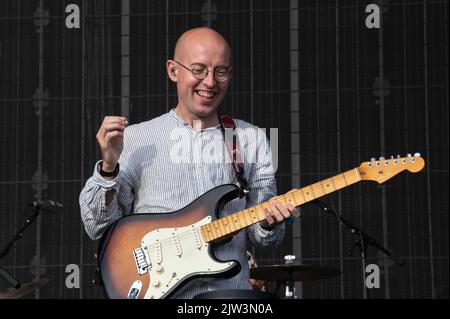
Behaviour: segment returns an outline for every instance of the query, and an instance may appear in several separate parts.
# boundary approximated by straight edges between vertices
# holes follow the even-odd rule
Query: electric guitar
[[[419,153],[412,156],[375,160],[364,162],[358,167],[316,183],[276,197],[259,205],[239,211],[222,218],[218,219],[218,213],[225,203],[237,197],[239,192],[238,187],[232,184],[221,185],[210,190],[182,209],[169,213],[128,215],[111,224],[103,235],[98,252],[98,267],[104,290],[108,298],[151,299],[167,298],[192,278],[203,276],[221,276],[240,268],[238,261],[219,261],[212,254],[211,245],[233,235],[240,230],[265,219],[264,209],[269,207],[269,202],[276,200],[284,205],[298,206],[361,181],[375,181],[381,184],[403,171],[418,172],[426,165]]]

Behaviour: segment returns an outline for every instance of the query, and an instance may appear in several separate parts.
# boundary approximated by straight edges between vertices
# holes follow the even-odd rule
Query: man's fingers
[[[107,133],[105,136],[105,140],[108,142],[113,139],[123,137],[123,133],[120,131],[115,130],[117,131],[112,131]]]
[[[282,206],[282,205],[276,202],[274,203],[272,203],[271,206],[272,212],[274,217],[278,223],[282,222],[284,219],[290,216],[289,212],[287,212],[287,209]],[[288,216],[285,216],[286,215]]]
[[[274,219],[271,211],[267,208],[265,208],[264,211],[266,217],[266,221],[271,225],[274,223]]]
[[[109,123],[104,126],[104,128],[106,132],[110,132],[116,130],[120,131],[124,131],[125,127],[126,126],[122,123],[112,122],[114,123]]]
[[[270,205],[272,209],[273,215],[277,222],[279,223],[288,218],[292,215],[296,217],[299,217],[300,213],[299,209],[291,205],[291,204],[287,203],[286,208],[285,206],[278,202],[274,202],[270,204]]]
[[[124,123],[128,124],[128,121],[126,117],[118,116],[106,116],[103,121],[103,123],[107,123],[116,122]]]
[[[295,207],[292,205],[288,203],[287,205],[288,209],[293,216],[295,217],[299,217],[300,215],[300,209]]]
[[[128,127],[128,122],[126,118],[125,117],[113,116],[109,116],[105,117],[103,122],[97,134],[97,138],[101,143],[101,140],[106,139],[106,136],[108,132],[116,131],[120,131],[123,132],[126,127],[127,125]]]

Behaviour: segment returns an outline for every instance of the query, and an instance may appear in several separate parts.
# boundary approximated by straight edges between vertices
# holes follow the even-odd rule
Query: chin
[[[200,105],[202,106],[197,106],[194,108],[195,112],[196,115],[200,117],[207,117],[215,113],[218,107],[214,106]]]

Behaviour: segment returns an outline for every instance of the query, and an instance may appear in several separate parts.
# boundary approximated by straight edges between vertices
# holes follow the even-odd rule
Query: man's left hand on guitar
[[[286,207],[276,201],[272,201],[273,197],[269,202],[270,208],[265,208],[264,212],[266,216],[266,219],[260,223],[263,228],[269,230],[275,228],[279,224],[290,217],[291,215],[295,217],[300,217],[300,211],[298,207],[295,207],[288,203]],[[286,194],[289,194],[297,189],[293,189]]]

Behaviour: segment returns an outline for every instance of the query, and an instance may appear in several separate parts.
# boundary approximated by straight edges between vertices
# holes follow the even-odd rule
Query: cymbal
[[[14,288],[0,289],[0,299],[17,299],[26,295],[31,292],[35,289],[39,287],[43,286],[49,282],[49,279],[42,279],[40,280],[34,281],[23,284],[22,284],[20,288],[16,289]]]
[[[329,278],[340,275],[341,271],[337,269],[327,267],[295,264],[281,264],[277,265],[262,266],[250,269],[250,278],[268,281],[312,281]]]

